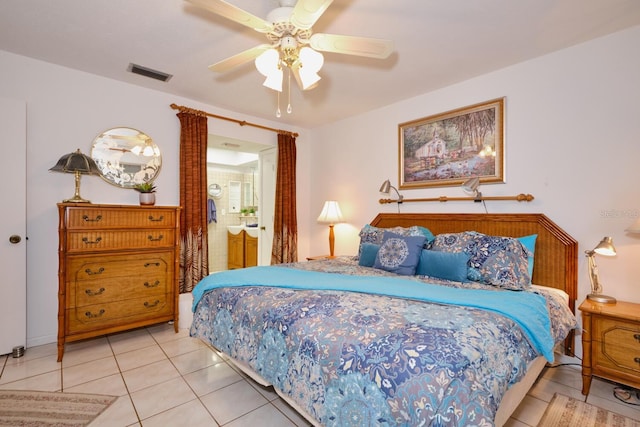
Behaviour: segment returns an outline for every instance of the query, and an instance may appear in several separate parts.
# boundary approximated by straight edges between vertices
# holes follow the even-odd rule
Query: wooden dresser
[[[582,374],[583,378],[583,385],[582,394],[587,395],[590,388],[592,375],[618,382],[636,388],[640,388],[640,304],[620,301],[615,304],[607,304],[595,302],[587,299],[580,305],[579,309],[582,313],[583,323],[583,333],[582,337],[583,349]]]
[[[173,320],[176,333],[178,328],[179,223],[179,207],[108,205],[77,203],[58,203],[59,221],[58,362],[63,359],[64,343]]]

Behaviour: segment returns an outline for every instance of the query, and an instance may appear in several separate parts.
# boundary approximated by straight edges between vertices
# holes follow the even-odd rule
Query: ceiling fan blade
[[[249,13],[241,9],[222,0],[186,0],[189,2],[197,6],[210,11],[231,20],[246,26],[262,33],[266,33],[273,30],[273,25],[263,19]]]
[[[273,47],[268,44],[263,44],[247,50],[209,66],[208,68],[212,71],[219,72],[225,72],[233,68],[243,64],[257,58],[260,54]]]
[[[317,33],[312,35],[310,39],[310,45],[314,50],[329,52],[385,59],[392,53],[394,47],[393,42],[389,40],[361,37],[338,35]]]
[[[290,22],[297,27],[304,30],[311,28],[314,23],[316,22],[334,0],[298,0],[290,16]]]

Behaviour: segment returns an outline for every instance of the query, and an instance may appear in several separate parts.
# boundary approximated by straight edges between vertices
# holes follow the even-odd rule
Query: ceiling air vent
[[[145,67],[136,64],[130,63],[128,67],[128,71],[132,72],[132,73],[141,75],[147,77],[166,82],[171,79],[172,75]]]

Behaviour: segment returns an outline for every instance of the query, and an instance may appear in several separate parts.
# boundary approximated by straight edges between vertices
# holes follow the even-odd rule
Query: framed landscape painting
[[[399,187],[405,189],[460,185],[472,177],[478,177],[481,183],[496,182],[504,182],[504,97],[416,120],[399,124]]]

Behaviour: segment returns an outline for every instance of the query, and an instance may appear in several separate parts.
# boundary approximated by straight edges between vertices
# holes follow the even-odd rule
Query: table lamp
[[[71,173],[75,174],[75,193],[72,198],[63,200],[63,203],[92,203],[88,200],[84,199],[80,196],[80,176],[83,174],[100,174],[100,171],[92,158],[82,153],[77,148],[77,151],[62,156],[58,161],[56,165],[49,169],[51,171],[58,172]]]
[[[604,303],[616,303],[616,298],[602,294],[603,289],[599,279],[597,267],[595,260],[595,254],[607,256],[616,256],[616,251],[611,237],[604,237],[594,249],[585,251],[588,261],[589,277],[591,285],[591,293],[587,295],[587,299],[597,302]]]
[[[334,231],[334,224],[337,223],[342,222],[343,220],[341,211],[337,201],[329,201],[325,201],[322,211],[317,220],[320,223],[329,223],[329,237],[330,257],[334,258],[334,246],[335,242]]]

